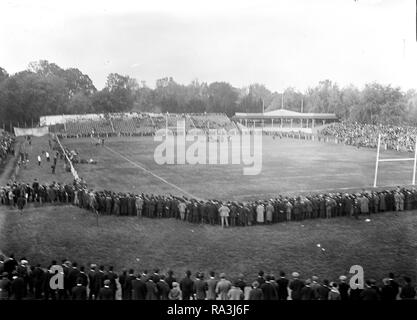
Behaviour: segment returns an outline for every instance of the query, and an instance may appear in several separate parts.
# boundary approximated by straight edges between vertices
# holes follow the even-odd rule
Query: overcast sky
[[[417,87],[416,5],[414,0],[263,0],[242,1],[216,0],[205,1],[191,0],[163,1],[159,0],[135,1],[90,1],[84,0],[56,1],[5,0],[0,3],[0,66],[12,73],[25,69],[30,61],[45,59],[64,68],[76,67],[91,77],[97,88],[103,88],[108,73],[115,72],[128,75],[153,87],[156,79],[170,75],[178,82],[186,84],[196,78],[203,82],[226,81],[237,87],[243,87],[255,82],[264,84],[273,91],[280,91],[287,87],[292,86],[302,91],[324,79],[329,79],[343,85],[353,84],[360,87],[365,83],[375,81],[408,89]]]

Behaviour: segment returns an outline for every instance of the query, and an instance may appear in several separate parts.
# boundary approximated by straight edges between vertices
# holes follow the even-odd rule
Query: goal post
[[[417,136],[415,139],[414,153],[414,157],[412,158],[390,158],[380,159],[380,150],[381,138],[381,134],[378,135],[378,140],[377,151],[375,169],[374,182],[373,187],[377,187],[377,180],[379,164],[381,162],[387,162],[408,161],[413,161],[413,168],[412,185],[415,185],[416,172],[417,160]]]

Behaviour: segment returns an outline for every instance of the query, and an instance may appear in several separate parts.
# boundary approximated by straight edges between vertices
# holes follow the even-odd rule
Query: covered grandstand
[[[304,113],[292,111],[284,109],[280,109],[262,113],[236,113],[233,120],[249,128],[261,128],[265,131],[276,132],[302,131],[308,133],[312,133],[314,128],[339,121],[338,117],[333,113]]]

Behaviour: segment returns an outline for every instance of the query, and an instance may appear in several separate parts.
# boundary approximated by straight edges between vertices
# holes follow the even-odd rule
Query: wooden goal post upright
[[[378,138],[377,153],[376,158],[375,171],[374,182],[373,187],[377,187],[377,179],[379,163],[382,162],[386,162],[407,161],[413,161],[413,168],[412,185],[415,185],[416,170],[417,160],[417,137],[415,137],[414,156],[413,158],[394,158],[380,159],[380,150],[381,138],[381,134],[379,134]]]

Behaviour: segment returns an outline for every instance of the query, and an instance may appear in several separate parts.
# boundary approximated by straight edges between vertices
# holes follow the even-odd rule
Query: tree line
[[[145,112],[195,113],[220,112],[232,116],[237,112],[263,112],[282,108],[300,112],[334,113],[342,119],[366,123],[402,124],[417,125],[417,93],[414,89],[405,92],[399,87],[394,87],[377,83],[369,83],[360,89],[352,85],[343,87],[330,80],[325,80],[303,92],[291,87],[279,93],[269,90],[265,85],[256,83],[243,88],[237,88],[226,82],[207,83],[196,80],[187,85],[177,83],[171,76],[157,80],[153,89],[143,81],[139,82],[134,78],[116,73],[109,74],[105,86],[102,90],[97,90],[90,77],[76,68],[63,69],[54,63],[43,60],[29,63],[26,70],[9,75],[5,69],[0,68],[0,123],[29,123],[43,115],[96,113],[140,111]]]

